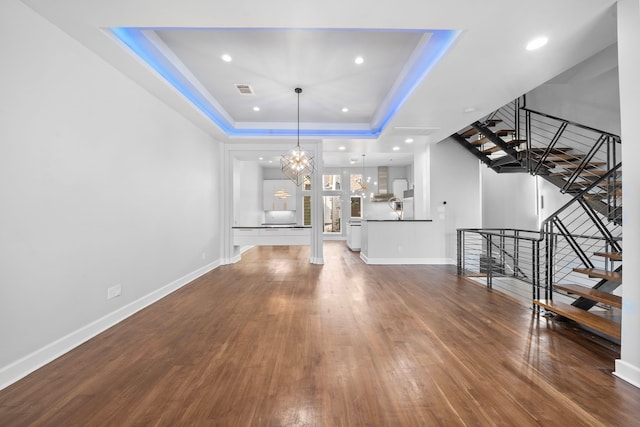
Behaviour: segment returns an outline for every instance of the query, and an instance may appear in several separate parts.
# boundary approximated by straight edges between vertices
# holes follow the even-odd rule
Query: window
[[[362,197],[358,196],[351,196],[350,199],[350,217],[353,218],[362,218]]]
[[[310,190],[311,190],[311,177],[307,175],[303,177],[303,190],[307,191]]]
[[[311,226],[311,196],[309,196],[305,195],[304,197],[303,195],[303,225],[307,226]]]
[[[323,175],[323,190],[326,191],[339,191],[341,188],[341,176],[339,175]]]
[[[323,196],[323,203],[324,233],[341,233],[341,196]]]
[[[361,186],[360,184],[362,179],[362,175],[360,174],[351,174],[350,179],[350,191],[352,192],[361,190]]]

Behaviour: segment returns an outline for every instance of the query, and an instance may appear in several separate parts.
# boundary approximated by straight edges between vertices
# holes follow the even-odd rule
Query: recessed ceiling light
[[[271,160],[269,160],[268,163],[273,163],[273,161]]]
[[[230,62],[232,61],[232,57],[228,54],[223,54],[221,57],[221,59],[225,62]]]
[[[258,106],[254,106],[253,109],[253,111],[257,111],[256,112],[260,111],[260,107]]]
[[[346,112],[345,113],[349,111],[350,110],[346,107],[343,107],[342,110],[342,112]]]
[[[400,147],[399,146],[395,146],[391,149],[393,149],[393,151],[399,151],[400,149]]]
[[[340,150],[342,151],[346,149],[346,147],[344,146],[340,146],[339,149]]]
[[[410,144],[414,142],[414,139],[412,138],[407,138],[406,140],[405,138],[405,143]]]
[[[350,164],[355,164],[356,162],[356,160],[351,159],[350,162]]]
[[[359,65],[363,64],[364,60],[365,59],[361,56],[357,56],[354,61],[355,63],[355,64]]]
[[[462,111],[465,113],[470,113],[476,111],[476,108],[474,107],[467,107]]]
[[[262,157],[257,158],[262,161],[263,160],[265,159]]]
[[[548,40],[548,38],[543,36],[542,37],[538,37],[534,39],[533,39],[527,44],[526,49],[529,51],[535,50],[540,48],[547,44]]]

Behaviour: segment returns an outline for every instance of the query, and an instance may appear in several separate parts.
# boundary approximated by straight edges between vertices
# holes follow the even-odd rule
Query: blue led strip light
[[[199,91],[144,34],[144,29],[135,28],[116,27],[110,29],[113,35],[137,55],[191,102],[229,137],[270,137],[293,136],[297,135],[297,129],[275,129],[237,128],[224,117]],[[393,94],[388,109],[375,129],[366,130],[360,129],[300,129],[300,136],[325,137],[374,138],[379,136],[416,87],[449,49],[458,35],[459,31],[449,30],[418,30],[422,32],[431,34],[428,41],[419,53],[415,64],[400,83],[397,89]]]

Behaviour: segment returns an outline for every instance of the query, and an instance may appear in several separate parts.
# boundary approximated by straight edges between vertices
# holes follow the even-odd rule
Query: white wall
[[[534,110],[616,134],[620,136],[620,113],[617,50],[617,44],[613,44],[599,53],[593,56],[527,94],[527,107]]]
[[[461,228],[481,228],[481,196],[479,182],[479,161],[453,140],[446,139],[430,146],[430,167],[431,217],[434,223],[441,231],[444,241],[444,253],[443,258],[456,259],[457,239],[456,229]]]
[[[219,201],[211,195],[218,193],[220,147],[208,136],[17,0],[0,1],[0,55],[3,59],[0,86],[0,252],[0,388],[65,351],[128,313],[146,297],[154,297],[215,266],[220,256],[219,233]],[[107,301],[107,287],[122,284],[122,296]]]
[[[640,168],[634,165],[640,153],[640,149],[637,140],[637,127],[640,111],[640,0],[620,0],[618,4],[618,36],[619,42],[621,126],[623,143],[628,145],[623,152],[623,162],[633,167],[624,167],[623,203],[623,219],[625,238],[623,242],[624,262],[624,279],[622,321],[621,358],[616,361],[616,375],[640,388],[640,341],[638,331],[640,327],[640,265],[637,261],[640,257],[640,176]]]
[[[234,226],[259,226],[264,222],[263,189],[263,169],[256,161],[246,161],[234,160],[233,175]]]
[[[481,168],[482,182],[482,228],[508,228],[534,230],[538,230],[538,220],[536,202],[536,179],[529,174],[521,173],[499,174],[482,164]]]

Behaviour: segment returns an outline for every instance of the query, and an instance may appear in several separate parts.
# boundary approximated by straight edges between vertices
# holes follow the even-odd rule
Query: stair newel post
[[[506,247],[505,244],[505,230],[501,228],[500,232],[499,245],[499,264],[500,268],[504,268],[505,262],[504,256]]]
[[[519,269],[519,253],[520,253],[519,249],[520,243],[519,234],[519,230],[515,230],[514,235],[514,252],[513,261],[514,265],[513,272],[513,276],[515,277],[517,276],[517,272]]]
[[[488,233],[487,238],[488,247],[487,250],[487,287],[488,289],[492,289],[493,268],[492,245],[492,235]]]
[[[552,285],[553,277],[553,272],[551,268],[553,264],[553,256],[554,242],[555,238],[553,230],[553,221],[549,221],[546,225],[545,236],[545,282],[544,287],[545,299],[552,299],[552,295],[550,294],[550,290]]]
[[[463,274],[464,268],[463,264],[464,262],[464,256],[462,252],[463,250],[463,230],[459,229],[457,231],[457,273],[459,276]]]
[[[532,283],[532,294],[533,300],[540,299],[540,282],[539,247],[539,240],[532,240],[532,268],[533,272]]]
[[[531,125],[531,112],[526,110],[525,111],[525,120],[526,138],[527,160],[527,171],[532,174],[533,167],[532,150]]]
[[[520,98],[517,98],[514,102],[514,115],[515,115],[514,119],[515,139],[520,141]]]

